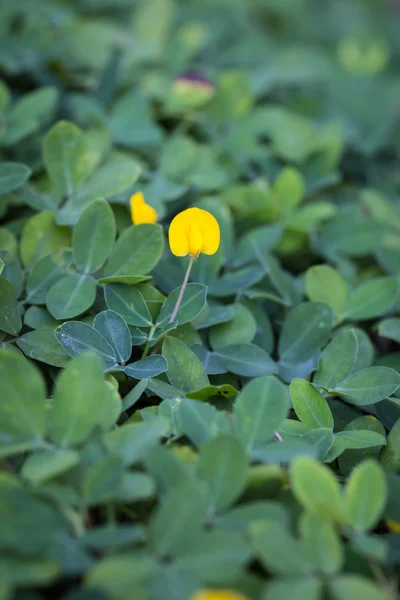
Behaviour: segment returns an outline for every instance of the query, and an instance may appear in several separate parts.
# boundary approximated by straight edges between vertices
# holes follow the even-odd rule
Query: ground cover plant
[[[400,110],[400,69],[399,6],[395,0],[74,0],[1,1],[0,12],[0,600],[129,600],[391,600],[397,598],[400,566]]]

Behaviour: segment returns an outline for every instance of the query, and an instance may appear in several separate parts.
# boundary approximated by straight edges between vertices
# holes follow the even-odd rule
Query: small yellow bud
[[[176,256],[185,256],[189,254],[193,257],[197,256],[201,253],[212,255],[218,250],[220,242],[220,230],[218,222],[212,214],[200,208],[189,208],[178,214],[172,221],[169,230],[169,241],[171,252]]]
[[[144,223],[155,223],[157,220],[157,213],[154,208],[145,202],[143,195],[140,191],[131,196],[130,200],[131,214],[132,222],[136,225]]]
[[[245,596],[240,593],[233,590],[204,589],[198,592],[191,596],[190,600],[248,600]]]
[[[396,534],[400,534],[400,523],[397,522],[392,520],[386,520],[386,524],[388,528],[391,532]]]

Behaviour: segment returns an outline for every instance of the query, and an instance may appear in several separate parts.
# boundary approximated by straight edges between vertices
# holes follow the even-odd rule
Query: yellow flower
[[[157,220],[157,213],[154,208],[145,202],[143,195],[140,191],[131,196],[130,200],[131,214],[132,221],[135,225],[145,223],[155,223]]]
[[[386,523],[387,526],[391,532],[396,534],[400,534],[400,523],[397,522],[392,520],[387,520]]]
[[[191,596],[190,600],[247,600],[245,596],[238,592],[231,590],[205,589],[198,592]]]
[[[178,214],[172,221],[169,230],[169,241],[171,252],[176,256],[185,256],[189,253],[192,257],[196,257],[201,253],[212,255],[217,251],[220,243],[220,230],[218,222],[212,214],[200,208],[189,208]]]

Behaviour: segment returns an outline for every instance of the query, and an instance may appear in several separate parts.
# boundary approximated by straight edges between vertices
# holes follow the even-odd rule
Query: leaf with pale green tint
[[[281,301],[286,306],[292,306],[297,304],[300,300],[300,295],[297,289],[294,278],[290,274],[283,270],[276,258],[270,254],[266,253],[263,255],[259,255],[259,262],[263,267],[274,289],[276,290]]]
[[[361,320],[370,319],[381,315],[391,308],[399,297],[398,284],[395,278],[386,277],[370,280],[363,283],[354,290],[348,297],[342,312],[342,318],[348,320]]]
[[[332,447],[334,443],[334,436],[333,432],[331,428],[324,428],[320,427],[320,428],[305,432],[301,439],[301,440],[311,446],[315,451],[315,455],[321,462],[325,460]]]
[[[271,250],[275,245],[279,239],[282,233],[282,227],[279,225],[268,225],[258,228],[252,229],[242,236],[239,240],[237,249],[235,253],[234,266],[236,267],[240,267],[251,262],[259,262],[260,253],[262,257],[265,252]]]
[[[333,429],[334,424],[332,414],[327,402],[323,396],[315,389],[311,383],[300,379],[294,379],[290,386],[290,394],[295,412],[299,420],[313,428],[326,428]]]
[[[357,405],[366,405],[376,403],[386,398],[395,392],[400,386],[400,374],[393,369],[384,367],[371,367],[357,372],[350,375],[342,381],[334,386],[330,391],[339,395],[345,396],[348,402]]]
[[[379,449],[386,444],[386,437],[377,431],[360,429],[358,430],[345,430],[335,434],[334,443],[326,458],[326,462],[330,462],[335,459],[347,450],[361,450],[371,448],[376,448],[376,454],[379,454]]]
[[[383,449],[383,450],[380,456],[380,461],[383,467],[386,472],[398,472],[400,469],[400,417],[393,426],[387,438],[387,447]]]
[[[59,194],[63,196],[70,197],[85,180],[87,176],[87,164],[88,153],[84,134],[80,131],[78,127],[72,123],[65,121],[59,121],[47,134],[44,140],[44,160],[45,166],[50,178]]]
[[[154,268],[161,257],[164,246],[164,238],[161,226],[157,224],[147,224],[133,225],[124,231],[118,239],[113,248],[104,270],[104,277],[119,276],[142,275],[146,274]]]
[[[109,255],[113,246],[116,232],[115,219],[110,205],[104,200],[99,199],[91,203],[82,213],[73,231],[73,243],[74,261],[78,270],[83,273],[93,273],[102,267]]]
[[[249,309],[240,303],[232,304],[233,318],[226,323],[217,325],[211,328],[209,334],[210,345],[215,350],[222,347],[239,344],[250,344],[256,335],[257,325],[253,315]]]
[[[347,295],[347,287],[345,282],[338,271],[327,265],[318,265],[309,268],[306,273],[305,281],[307,297],[314,302],[324,302],[330,305],[334,311],[337,318],[339,317],[344,307]]]
[[[139,380],[146,379],[160,375],[168,370],[168,363],[164,356],[155,353],[154,355],[148,356],[136,362],[131,363],[124,368],[124,372],[129,376]]]
[[[118,284],[133,285],[147,281],[151,279],[151,276],[142,275],[140,276],[117,276],[101,277],[98,279],[98,283],[101,284],[117,283]]]
[[[126,285],[119,283],[112,283],[106,285],[104,289],[105,299],[108,307],[123,317],[127,324],[140,327],[149,327],[153,321],[146,303],[140,291],[133,285]]]
[[[345,497],[346,511],[350,525],[357,531],[365,531],[373,528],[382,514],[386,501],[386,484],[384,472],[377,462],[369,459],[360,463],[352,472],[346,486]]]
[[[45,383],[39,370],[35,366],[20,355],[7,349],[0,349],[0,375],[3,397],[0,407],[0,419],[2,432],[12,443],[31,441],[40,441],[45,433],[46,425],[46,394]]]
[[[246,377],[259,377],[265,375],[277,374],[278,370],[277,365],[263,349],[253,344],[237,344],[235,345],[223,346],[214,351],[213,354],[223,366],[227,370],[235,374]]]
[[[109,369],[116,365],[117,359],[116,355],[113,349],[104,337],[92,327],[85,323],[77,321],[69,321],[58,327],[55,331],[55,336],[67,354],[72,358],[88,350],[91,350],[100,356],[103,360],[104,368]]]
[[[91,307],[94,302],[96,294],[96,283],[91,277],[75,273],[66,276],[56,282],[50,289],[47,294],[46,301],[47,308],[52,316],[58,320],[69,319],[77,316],[85,312]]]
[[[379,323],[378,327],[378,331],[379,335],[383,337],[388,338],[400,344],[400,318],[393,317],[395,318],[391,318],[385,319]]]
[[[59,225],[72,225],[76,223],[82,212],[90,203],[99,198],[109,198],[126,190],[137,180],[140,172],[137,162],[126,156],[115,152],[106,163],[101,166],[99,170],[92,175],[67,201],[57,214],[56,220]]]
[[[273,189],[279,203],[284,213],[290,213],[300,204],[303,199],[305,192],[305,182],[300,172],[293,167],[285,167],[280,172],[277,178],[275,179]]]
[[[265,376],[254,379],[247,384],[237,397],[234,408],[234,421],[237,434],[245,446],[250,456],[254,447],[271,439],[286,417],[289,409],[289,400],[286,387],[274,376]]]
[[[15,162],[0,162],[0,196],[7,194],[23,186],[29,178],[31,174],[31,169],[24,164]]]
[[[241,443],[232,435],[226,434],[215,438],[207,442],[200,447],[198,466],[198,473],[200,478],[207,483],[208,489],[208,505],[209,511],[214,512],[227,507],[240,495],[246,484],[248,475],[248,461],[246,453]]]
[[[80,458],[78,452],[69,449],[63,450],[56,449],[43,451],[39,453],[30,455],[24,463],[21,474],[23,478],[33,485],[37,485],[61,475],[68,471],[79,463]]]
[[[299,575],[311,574],[314,566],[304,550],[304,546],[301,540],[296,540],[283,525],[277,522],[267,520],[254,523],[250,528],[251,546],[255,555],[259,558],[261,562],[268,570],[281,575],[288,575],[291,577]]]
[[[314,459],[306,457],[298,457],[293,460],[290,475],[293,491],[297,499],[307,511],[318,516],[340,522],[345,521],[344,501],[340,487],[335,476],[330,469],[317,463]]]
[[[158,418],[150,422],[128,423],[121,427],[116,428],[109,432],[104,439],[106,448],[115,456],[122,458],[125,466],[130,466],[142,461],[147,455],[150,449],[157,445],[160,438],[167,433],[168,424],[164,419]]]
[[[280,363],[284,365],[295,365],[301,363],[308,357],[310,357],[321,348],[328,338],[329,332],[334,322],[334,315],[331,307],[325,303],[315,302],[308,302],[300,305],[289,312],[282,329],[278,348],[280,359]]]
[[[45,329],[36,329],[38,330],[28,332],[21,336],[17,340],[17,345],[27,357],[57,367],[65,367],[69,360],[69,357],[60,345],[54,334],[53,328]]]
[[[159,556],[168,557],[179,555],[184,552],[187,545],[196,535],[200,534],[201,528],[206,517],[207,503],[206,487],[197,482],[184,483],[173,488],[166,494],[152,516],[149,526],[149,542],[151,547]]]
[[[293,578],[288,574],[287,579],[279,579],[275,578],[268,583],[265,591],[262,600],[282,600],[282,598],[289,598],[292,600],[320,600],[322,593],[323,583],[320,579],[314,578]]]
[[[113,349],[119,363],[126,363],[129,359],[131,355],[132,349],[131,337],[129,329],[123,318],[118,313],[109,310],[98,313],[93,323],[93,327],[104,337]]]
[[[194,353],[182,342],[176,338],[168,337],[164,341],[162,348],[162,354],[168,363],[167,377],[170,384],[185,392],[189,392],[200,389],[209,385],[209,381],[203,365]]]
[[[70,246],[71,236],[70,230],[65,227],[61,227],[55,224],[53,211],[44,211],[35,215],[26,221],[23,229],[20,250],[22,261],[24,265],[30,268],[38,262],[42,258],[57,251]]]
[[[203,285],[195,283],[189,283],[185,289],[181,303],[175,319],[178,325],[193,321],[201,312],[205,306],[207,293],[207,287]],[[180,287],[169,294],[162,307],[156,321],[156,326],[160,328],[164,327],[168,325],[176,304],[177,300],[182,288]]]
[[[332,580],[329,585],[329,592],[333,600],[349,600],[349,598],[356,600],[383,600],[385,597],[380,586],[371,579],[355,574],[344,574]]]
[[[93,352],[87,352],[71,360],[57,380],[51,405],[50,430],[52,439],[62,447],[74,446],[83,442],[97,426],[106,431],[117,419],[121,410],[121,403],[117,392],[105,380],[102,359]]]
[[[17,299],[12,285],[8,280],[3,277],[0,277],[0,330],[5,332],[11,335],[16,336],[22,327],[22,323]]]
[[[264,267],[259,266],[253,266],[244,268],[232,273],[229,273],[221,277],[215,282],[209,285],[208,292],[211,297],[222,298],[231,296],[235,296],[240,292],[249,288],[256,283],[258,283],[265,275]]]
[[[313,383],[328,389],[333,387],[357,369],[356,368],[359,351],[358,339],[354,330],[341,330],[326,347],[323,351],[319,362],[318,369],[314,375]]]
[[[200,446],[214,437],[226,433],[230,433],[232,429],[231,425],[226,415],[210,404],[194,400],[186,399],[178,401],[179,413],[183,430],[188,437],[195,445]]]
[[[303,542],[306,555],[308,556],[316,570],[327,576],[334,575],[340,571],[343,565],[344,559],[344,550],[339,536],[335,530],[331,522],[307,512],[304,512],[300,519],[300,531]]]

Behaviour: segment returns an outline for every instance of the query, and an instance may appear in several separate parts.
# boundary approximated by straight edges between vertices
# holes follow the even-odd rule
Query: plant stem
[[[150,328],[148,336],[146,341],[141,359],[145,358],[147,355],[149,350],[150,344],[153,338],[154,333],[156,328],[153,324]]]
[[[173,323],[176,317],[180,307],[183,297],[189,278],[192,267],[196,256],[191,256],[188,265],[187,269],[179,295],[175,306],[170,318],[169,323]]]

